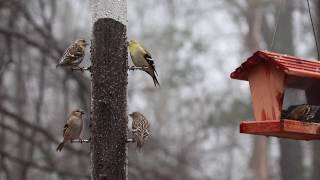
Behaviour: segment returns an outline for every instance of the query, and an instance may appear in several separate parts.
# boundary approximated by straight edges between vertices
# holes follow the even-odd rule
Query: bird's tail
[[[160,88],[160,85],[155,75],[155,74],[154,72],[152,76],[155,86],[159,86]]]
[[[137,142],[136,146],[138,151],[141,152],[144,142],[143,136],[140,136],[140,135],[136,137],[136,142]]]
[[[62,141],[58,146],[56,149],[56,151],[61,152],[62,148],[63,150],[64,145],[64,141]]]

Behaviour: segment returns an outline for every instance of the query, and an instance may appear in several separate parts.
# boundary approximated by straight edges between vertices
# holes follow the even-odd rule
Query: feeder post
[[[91,120],[90,124],[91,132],[91,147],[90,145],[91,155],[92,171],[91,180],[127,180],[127,148],[126,144],[127,136],[127,67],[128,69],[127,56],[127,4],[126,0],[90,0],[91,12],[93,16],[92,20],[93,24],[93,37],[91,43],[91,60],[92,64],[91,69],[92,86],[91,103]]]
[[[254,137],[253,148],[253,153],[251,159],[251,165],[253,172],[253,178],[257,180],[267,180],[267,169],[268,165],[267,152],[268,146],[267,139],[264,137]],[[248,21],[249,31],[247,35],[247,41],[248,49],[252,52],[256,51],[259,47],[259,40],[258,38],[261,33],[261,22],[263,18],[262,19],[263,16],[261,11],[258,7],[258,2],[254,0],[250,0],[246,2],[248,3],[248,8],[249,9],[247,18]]]

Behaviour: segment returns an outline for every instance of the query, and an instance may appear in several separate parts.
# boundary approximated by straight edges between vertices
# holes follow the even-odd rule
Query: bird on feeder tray
[[[84,111],[79,109],[72,111],[64,127],[63,132],[63,138],[62,140],[56,149],[56,151],[61,151],[65,144],[70,143],[72,143],[72,140],[78,139],[80,136],[82,129],[83,125],[82,116],[84,113]]]
[[[160,85],[156,77],[156,75],[158,75],[155,68],[155,65],[150,53],[143,47],[141,46],[137,40],[130,40],[129,43],[129,50],[132,61],[135,66],[136,67],[130,67],[129,70],[139,69],[149,74],[153,79],[155,86],[160,86]]]
[[[132,118],[132,131],[134,138],[134,142],[136,142],[137,147],[140,151],[142,148],[142,147],[151,134],[150,131],[150,126],[148,121],[144,115],[142,113],[138,112],[134,112],[128,115]]]
[[[320,111],[319,113],[320,106],[304,104],[300,105],[294,105],[289,107],[288,110],[284,110],[282,113],[282,118],[289,119],[298,120],[308,122],[319,122],[320,120]]]
[[[56,66],[56,68],[61,67],[71,67],[72,70],[84,70],[84,68],[78,66],[83,61],[85,54],[85,49],[88,44],[84,39],[78,39],[69,46],[65,51],[60,61]]]

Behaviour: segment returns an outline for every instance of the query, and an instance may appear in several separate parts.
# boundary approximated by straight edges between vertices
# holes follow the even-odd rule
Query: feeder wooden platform
[[[282,138],[287,138],[299,140],[309,140],[320,139],[320,125],[317,123],[310,123],[293,120],[284,119],[282,120],[277,120],[255,121],[242,121],[240,125],[240,133],[254,134],[257,135],[272,136]]]
[[[249,81],[255,120],[241,122],[240,127],[240,132],[250,134],[269,136],[302,140],[307,140],[320,139],[320,124],[287,119],[281,119],[281,114],[285,89],[288,88],[293,88],[305,90],[306,98],[315,105],[320,105],[320,77],[320,62],[301,59],[292,56],[264,51],[258,51],[239,66],[230,76],[234,79]]]

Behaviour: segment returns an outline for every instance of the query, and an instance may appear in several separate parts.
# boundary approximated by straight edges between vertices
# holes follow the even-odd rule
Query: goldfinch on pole
[[[156,75],[158,75],[155,68],[155,65],[150,53],[144,48],[141,46],[137,40],[130,40],[129,43],[129,50],[132,61],[135,66],[149,74],[153,79],[155,86],[160,86],[160,85],[156,77]]]

